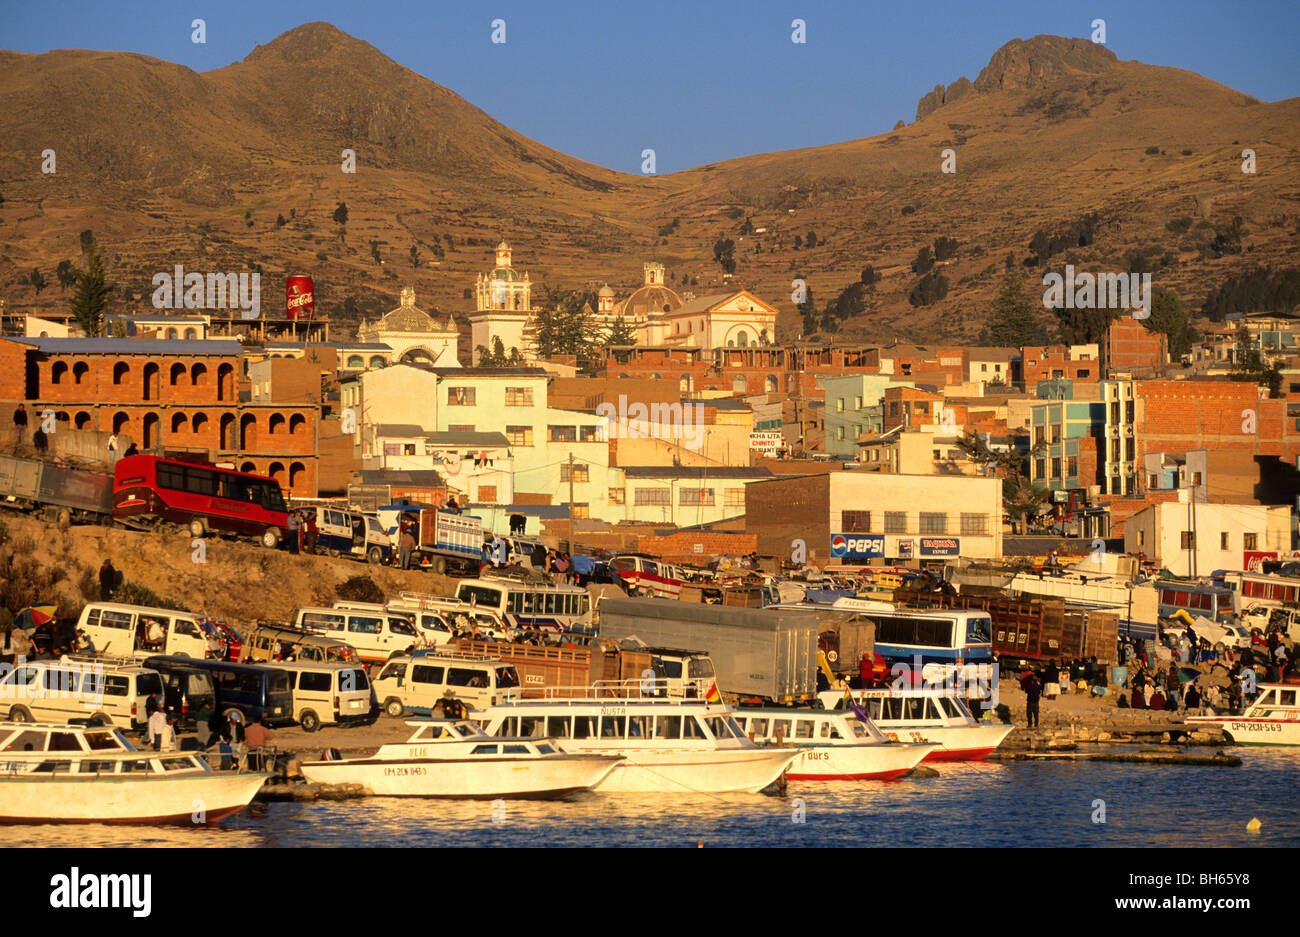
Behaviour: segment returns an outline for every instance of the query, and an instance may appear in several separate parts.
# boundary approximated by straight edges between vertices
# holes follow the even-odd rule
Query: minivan
[[[100,717],[120,729],[142,728],[147,724],[146,701],[149,696],[163,693],[163,683],[158,673],[130,659],[104,659],[65,656],[57,660],[28,661],[5,673],[0,680],[0,707],[9,721],[22,722],[40,721],[65,723],[74,718]]]
[[[315,510],[317,531],[316,550],[327,552],[331,557],[350,556],[365,559],[373,565],[388,564],[392,554],[392,540],[376,517],[333,507],[317,506]]]
[[[351,724],[367,721],[372,710],[372,695],[370,683],[363,668],[350,664],[290,662],[277,663],[276,667],[288,673],[291,679],[293,700],[292,707],[293,717],[305,732],[314,732],[323,724]]]
[[[293,622],[297,627],[311,629],[345,642],[355,648],[360,659],[367,663],[382,663],[394,654],[404,652],[407,648],[421,642],[416,630],[406,619],[378,611],[315,607],[296,608]]]
[[[388,715],[398,717],[408,712],[425,715],[446,695],[461,700],[471,709],[482,708],[520,696],[519,679],[515,667],[480,655],[467,655],[428,650],[409,656],[395,657],[388,662],[374,682],[375,697]]]
[[[210,641],[192,614],[175,610],[104,602],[91,602],[83,608],[76,627],[90,639],[96,654],[139,658],[158,655],[204,658],[216,655],[215,640]],[[164,635],[160,641],[150,642],[149,633],[155,623]]]
[[[236,710],[249,722],[260,716],[267,725],[290,724],[294,721],[292,687],[289,673],[281,669],[265,666],[161,656],[146,659],[145,666],[190,665],[207,671],[212,677],[216,695],[216,710],[225,716]]]
[[[215,709],[216,703],[215,685],[211,674],[187,661],[183,663],[161,663],[161,658],[154,658],[151,667],[159,673],[163,686],[165,712],[176,717],[178,728],[182,731],[196,729],[196,714],[205,703]]]
[[[315,631],[289,627],[260,624],[252,629],[245,641],[243,652],[239,662],[248,663],[273,662],[277,664],[286,657],[296,661],[312,663],[357,663],[359,659],[355,648],[333,637],[326,636]]]

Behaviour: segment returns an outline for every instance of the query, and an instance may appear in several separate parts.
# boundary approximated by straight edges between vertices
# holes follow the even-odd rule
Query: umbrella
[[[1197,680],[1203,673],[1196,668],[1190,667],[1181,667],[1178,672],[1180,684],[1185,684]]]
[[[24,632],[29,634],[37,628],[54,620],[58,608],[52,604],[25,607],[18,615],[15,620],[14,626]]]

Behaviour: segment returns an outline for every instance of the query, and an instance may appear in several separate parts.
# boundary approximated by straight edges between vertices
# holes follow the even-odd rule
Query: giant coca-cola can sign
[[[314,286],[312,278],[305,276],[289,276],[286,282],[286,299],[287,319],[314,319]]]

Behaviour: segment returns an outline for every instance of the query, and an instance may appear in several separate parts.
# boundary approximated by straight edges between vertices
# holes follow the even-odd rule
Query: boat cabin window
[[[508,744],[502,746],[502,753],[508,755],[525,755],[529,754],[529,750],[528,746],[521,744]]]
[[[467,721],[456,722],[452,727],[461,738],[486,737],[486,734],[476,725]]]
[[[886,719],[899,720],[912,717],[905,715],[905,698],[898,697],[896,698],[882,698],[882,717]]]
[[[925,710],[927,719],[939,719],[946,718],[946,713],[940,711],[935,699],[931,697],[925,698],[926,708]]]
[[[788,719],[773,719],[771,733],[771,737],[789,738],[791,734],[791,721]]]
[[[732,718],[725,716],[712,716],[707,719],[708,726],[715,738],[720,740],[744,737],[735,722]],[[809,722],[809,730],[812,727]]]
[[[573,738],[577,739],[598,738],[598,716],[575,716],[573,722]]]
[[[550,744],[544,743],[537,743],[535,746],[536,751],[540,754],[544,755],[555,754],[555,749]]]
[[[662,665],[664,669],[664,675],[669,678],[677,679],[682,677],[682,662],[674,660],[663,660]]]
[[[1279,690],[1280,701],[1280,705],[1287,707],[1294,707],[1297,703],[1297,690]]]
[[[656,718],[654,739],[679,739],[681,735],[681,717],[677,715],[671,716],[661,715]]]
[[[500,746],[492,744],[481,744],[476,746],[472,749],[471,754],[478,755],[494,755],[499,754]]]
[[[149,760],[145,759],[137,760],[123,760],[120,764],[120,773],[151,773],[151,764]]]
[[[904,715],[903,718],[910,720],[921,720],[926,718],[926,699],[923,697],[906,697],[902,699],[904,704],[903,711]]]
[[[748,722],[748,730],[757,738],[763,738],[767,736],[769,720],[765,718],[751,718]]]
[[[47,733],[29,730],[24,730],[14,735],[4,747],[2,751],[44,751],[46,746]]]
[[[510,721],[517,730],[509,734],[519,737],[534,738],[545,737],[545,718],[540,716],[522,716],[516,721],[513,717]]]
[[[80,761],[79,769],[79,773],[86,774],[111,774],[115,773],[117,762],[114,760],[93,760],[87,759]]]
[[[626,737],[627,721],[626,717],[608,716],[602,716],[600,723],[600,734],[601,738],[622,738]]]
[[[112,733],[101,731],[96,732],[87,732],[83,736],[90,750],[120,750],[121,746],[117,738]]]
[[[628,725],[627,738],[632,739],[643,739],[652,737],[653,723],[653,717],[649,716],[628,716]]]
[[[74,733],[59,732],[55,732],[50,734],[50,740],[48,748],[51,751],[68,751],[79,752],[83,750],[78,738]]]
[[[161,763],[165,772],[191,769],[195,766],[192,760],[188,757],[172,757],[161,759]]]
[[[683,733],[681,737],[691,739],[707,739],[708,736],[698,718],[691,715],[687,715],[683,717]]]
[[[838,727],[830,722],[824,720],[819,723],[818,730],[818,737],[823,738],[842,739],[843,736]]]
[[[869,738],[873,737],[868,726],[855,716],[848,721],[854,736],[858,738]]]
[[[706,658],[695,658],[688,661],[688,678],[693,679],[703,679],[713,677],[715,673],[711,660]]]
[[[798,739],[809,739],[813,737],[813,722],[809,719],[799,719],[794,721],[794,737]],[[720,738],[725,736],[719,735]]]
[[[71,768],[72,762],[68,759],[53,759],[40,762],[32,771],[37,773],[64,774],[71,773]]]
[[[561,738],[566,738],[571,737],[570,726],[570,719],[566,716],[552,716],[547,718],[546,723],[546,736]]]

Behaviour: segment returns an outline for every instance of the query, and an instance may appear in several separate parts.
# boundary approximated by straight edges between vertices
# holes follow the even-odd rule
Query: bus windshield
[[[991,643],[991,618],[987,616],[972,615],[967,619],[966,644]]]

